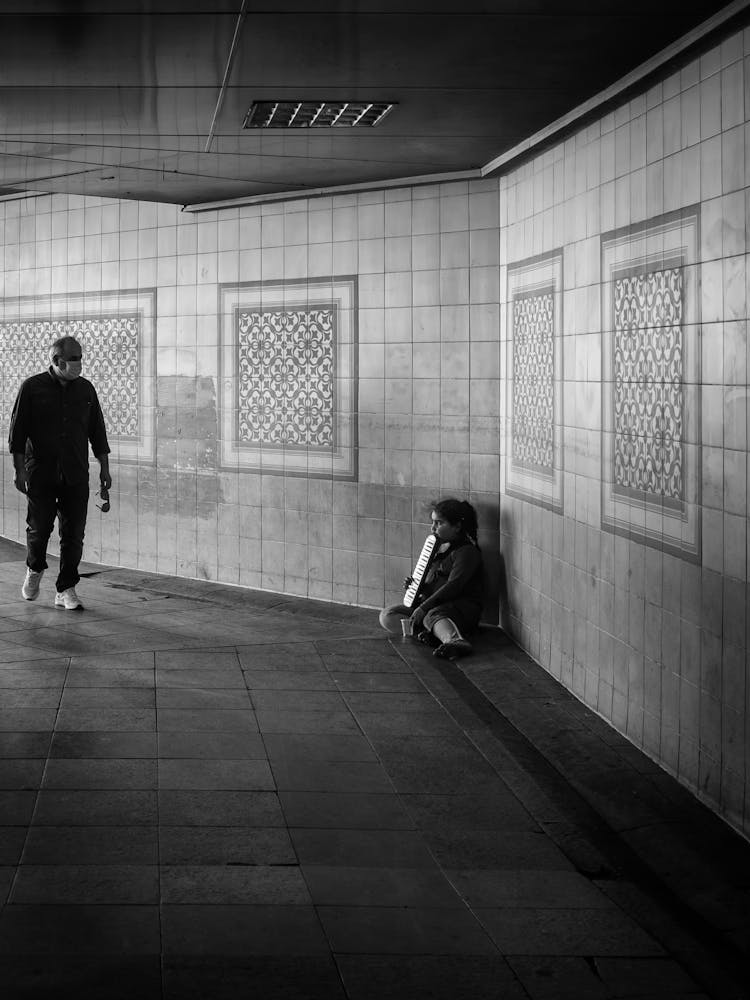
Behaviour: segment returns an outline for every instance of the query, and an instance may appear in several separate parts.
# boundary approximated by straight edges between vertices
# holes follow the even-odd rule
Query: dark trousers
[[[27,502],[27,565],[36,572],[47,568],[46,555],[48,542],[54,526],[55,517],[58,517],[60,544],[60,567],[56,582],[56,590],[60,592],[76,585],[80,578],[78,569],[82,555],[89,496],[88,482],[71,485],[61,480],[57,482],[32,474],[28,487]]]

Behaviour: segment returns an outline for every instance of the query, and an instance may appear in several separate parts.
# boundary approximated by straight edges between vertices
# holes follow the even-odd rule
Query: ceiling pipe
[[[223,104],[242,28],[247,12],[247,0],[242,0],[241,8],[238,15],[220,90],[212,118],[208,136],[204,150],[205,154],[209,152],[214,137],[216,124]]]

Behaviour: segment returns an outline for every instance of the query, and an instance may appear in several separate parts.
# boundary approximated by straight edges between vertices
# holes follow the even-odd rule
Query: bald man
[[[21,385],[11,416],[9,442],[15,469],[15,487],[27,496],[27,567],[21,595],[28,601],[38,598],[43,573],[47,567],[46,556],[48,542],[57,516],[60,536],[60,564],[54,606],[75,611],[83,606],[75,590],[80,578],[78,569],[82,555],[89,496],[89,442],[100,465],[100,484],[103,489],[110,490],[109,448],[103,415],[94,386],[82,376],[82,347],[74,337],[66,336],[55,341],[51,348],[49,369],[27,379]]]

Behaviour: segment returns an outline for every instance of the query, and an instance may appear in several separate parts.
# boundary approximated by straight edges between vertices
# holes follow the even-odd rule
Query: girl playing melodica
[[[431,531],[435,544],[411,605],[404,603],[385,608],[380,614],[380,623],[389,632],[397,634],[411,634],[420,641],[436,646],[433,656],[452,659],[470,654],[473,648],[466,638],[478,625],[482,610],[482,558],[477,541],[477,514],[471,503],[448,497],[432,504]],[[409,588],[415,589],[412,576],[405,579],[409,599]],[[407,620],[409,624],[402,627],[401,620]]]

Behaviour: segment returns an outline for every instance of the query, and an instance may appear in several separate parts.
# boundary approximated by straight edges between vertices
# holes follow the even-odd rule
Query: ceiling
[[[590,99],[725,7],[713,0],[468,0],[454,3],[432,0],[81,0],[0,0],[0,195],[20,191],[81,193],[188,205],[341,186],[360,185],[479,169]],[[397,105],[375,129],[242,129],[251,101],[304,99],[394,101]],[[730,11],[741,21],[749,5],[735,2]]]

